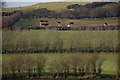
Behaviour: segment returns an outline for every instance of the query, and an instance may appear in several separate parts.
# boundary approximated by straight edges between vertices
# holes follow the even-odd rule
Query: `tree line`
[[[119,5],[118,7],[119,3],[105,2],[92,2],[94,3],[90,3],[83,5],[73,4],[66,7],[70,10],[65,10],[67,11],[63,12],[64,13],[64,17],[72,19],[88,18],[98,18],[113,17],[118,17],[119,15]],[[72,11],[69,9],[74,9]]]
[[[42,55],[38,55],[33,57],[34,56],[26,55],[15,55],[9,59],[6,60],[5,61],[3,57],[3,62],[2,67],[3,67],[2,71],[3,75],[3,79],[17,78],[21,79],[19,78],[44,78],[42,77],[51,78],[66,78],[70,76],[74,77],[78,77],[80,76],[82,77],[87,75],[88,76],[84,78],[91,78],[99,76],[101,76],[102,71],[102,68],[103,62],[107,60],[104,58],[100,58],[99,55],[95,54],[90,55],[86,56],[82,56],[79,54],[74,54],[74,55],[66,57],[67,56],[61,56],[60,58],[53,60],[48,63],[46,57]]]
[[[58,13],[58,12],[47,10],[49,9],[44,8],[38,9],[28,12],[27,11],[24,15],[23,13],[23,17],[32,18],[36,18],[34,17],[39,18],[56,18],[69,19],[73,19],[88,18],[98,18],[113,17],[119,17],[119,3],[115,2],[92,2],[94,3],[85,4],[87,5],[83,5],[73,4],[65,7],[69,10],[64,10]]]
[[[1,15],[5,15],[3,16],[2,17],[2,28],[4,29],[8,28],[6,29],[12,30],[13,29],[13,25],[18,21],[20,21],[18,20],[22,17],[20,16],[21,12],[19,11],[15,11],[11,13],[7,13],[5,12]]]
[[[45,52],[43,53],[58,52],[62,53],[69,52],[86,52],[93,53],[98,52],[96,53],[105,52],[119,52],[118,39],[118,35],[117,31],[98,31],[94,32],[95,31],[84,31],[86,32],[76,31],[61,32],[54,30],[47,30],[43,31],[36,31],[38,32],[30,31],[3,31],[2,37],[3,35],[2,47],[2,51],[3,55],[5,53],[40,53]],[[112,34],[110,33],[112,32]]]

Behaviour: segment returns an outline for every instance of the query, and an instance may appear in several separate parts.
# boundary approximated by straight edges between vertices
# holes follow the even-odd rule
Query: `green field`
[[[48,50],[47,48],[48,52],[50,50],[68,50],[68,51],[72,48],[78,50],[85,50],[90,49],[95,50],[100,49],[104,51],[112,50],[116,50],[117,49],[118,39],[118,32],[117,30],[99,31],[64,31],[46,30],[33,30],[29,31],[3,31],[3,35],[2,33],[3,39],[3,51],[21,51],[23,50],[28,51],[32,51],[36,50],[40,51],[41,50],[45,50],[47,46]]]
[[[99,19],[95,18],[97,19],[81,19],[77,20],[73,19],[75,20],[67,19],[55,19],[41,18],[37,18],[35,19],[21,19],[16,23],[15,23],[14,27],[21,27],[25,28],[30,26],[28,25],[34,26],[32,27],[36,26],[40,26],[40,22],[38,21],[43,20],[48,20],[49,22],[48,21],[50,27],[51,26],[57,26],[57,22],[60,21],[61,23],[61,27],[64,26],[64,27],[70,24],[70,22],[74,22],[73,26],[72,24],[71,27],[84,27],[82,26],[91,27],[102,26],[105,24],[103,23],[108,23],[109,26],[118,26],[118,18],[113,18]]]
[[[14,73],[18,74],[23,75],[29,76],[29,73],[35,74],[33,73],[39,74],[39,70],[37,69],[36,62],[40,60],[42,65],[42,57],[46,60],[45,64],[41,70],[42,76],[43,77],[48,77],[49,74],[59,73],[63,73],[64,74],[66,72],[72,74],[72,78],[75,78],[75,80],[82,78],[82,80],[84,76],[81,76],[73,77],[74,73],[80,73],[78,74],[86,73],[84,74],[90,73],[94,73],[94,69],[95,69],[99,76],[116,76],[118,73],[118,55],[119,50],[118,45],[118,30],[104,30],[88,31],[90,30],[82,31],[67,31],[47,30],[17,30],[3,30],[2,33],[2,48],[3,56],[2,54],[3,68],[3,74],[9,76],[12,74],[15,78]],[[102,26],[105,24],[103,23],[108,23],[108,26],[118,26],[118,18],[114,17],[110,18],[98,18],[70,19],[65,19],[43,18],[28,18],[20,19],[12,26],[15,28],[27,28],[31,25],[33,27],[39,27],[40,25],[40,20],[48,20],[49,22],[49,26],[57,27],[57,21],[61,22],[61,27],[64,27],[71,23],[69,22],[73,22],[75,23],[70,26],[73,27],[93,27]],[[83,5],[89,3],[87,2],[51,2],[49,3],[43,3],[37,4],[30,6],[18,8],[5,8],[1,11],[5,12],[9,12],[17,10],[20,10],[24,12],[32,11],[36,9],[42,8],[46,8],[53,11],[58,12],[58,13],[67,9],[66,7],[69,5],[74,4],[78,4]],[[120,80],[118,79],[100,79],[97,75],[97,78],[91,79],[86,79],[89,80]],[[62,76],[63,79],[50,79],[53,80],[73,80],[69,74],[68,78],[64,79]],[[67,65],[67,68],[69,68],[68,72],[64,70],[66,70],[65,66],[62,65],[68,64]],[[74,72],[74,64],[76,68],[76,63],[78,63],[77,65],[76,72]],[[100,63],[102,60],[106,60],[100,65],[103,65],[99,67]],[[98,74],[100,69],[101,69],[102,73],[101,72],[102,75]],[[51,80],[49,79],[42,79],[40,75],[41,80]],[[33,80],[40,80],[38,79],[30,79]],[[95,66],[94,68],[94,63],[92,62],[95,62]],[[20,62],[23,65],[19,65]],[[88,67],[89,71],[87,72]],[[23,62],[21,62],[22,60],[23,58]]]
[[[33,57],[33,58],[37,56],[41,55],[45,56],[47,60],[46,64],[45,71],[49,71],[47,68],[50,62],[51,62],[58,59],[65,57],[69,57],[75,55],[77,55],[81,57],[85,58],[93,54],[87,53],[83,53],[85,54],[79,53],[62,53],[64,54],[56,53],[41,53],[39,54],[4,54],[2,55],[3,61],[11,59],[13,56],[21,55],[24,56],[29,55]],[[103,71],[102,74],[113,75],[117,75],[117,70],[118,58],[118,54],[116,53],[112,53],[114,54],[110,53],[112,54],[103,53],[99,54],[99,56],[101,59],[104,58],[107,60],[103,63],[102,67]]]
[[[69,5],[74,4],[78,4],[83,5],[89,2],[50,2],[48,3],[42,3],[30,6],[23,7],[19,8],[20,7],[14,8],[5,8],[1,11],[5,12],[9,12],[17,10],[19,10],[19,9],[23,11],[26,11],[29,10],[27,11],[32,10],[40,8],[47,8],[47,9],[59,12],[60,11],[68,9],[66,7]],[[27,3],[26,2],[26,4],[27,4]],[[38,6],[38,7],[37,8],[37,6]]]

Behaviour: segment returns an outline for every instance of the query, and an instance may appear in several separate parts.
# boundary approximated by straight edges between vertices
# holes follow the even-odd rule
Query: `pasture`
[[[74,4],[78,4],[83,5],[89,3],[87,2],[49,2],[47,3],[41,3],[29,6],[27,6],[19,8],[20,7],[14,8],[5,8],[1,11],[4,12],[11,12],[17,10],[22,10],[24,12],[25,11],[29,11],[41,8],[46,8],[50,10],[58,12],[64,10],[68,9],[66,7],[69,5]],[[26,3],[27,5],[27,2]]]
[[[43,18],[35,18],[29,19],[25,18],[27,19],[21,19],[16,23],[12,26],[16,27],[21,28],[19,27],[26,28],[30,26],[30,25],[34,27],[35,26],[40,26],[40,20],[48,20],[49,22],[48,21],[49,25],[50,26],[54,26],[52,27],[57,26],[57,22],[61,22],[61,27],[64,27],[70,24],[70,22],[74,22],[75,23],[70,26],[73,27],[85,27],[83,26],[88,27],[93,27],[102,26],[105,24],[103,23],[108,23],[108,26],[118,26],[118,18],[113,18],[99,19],[101,18],[97,19],[98,18],[90,19],[85,18],[87,19],[77,19],[79,20],[75,19],[57,19]]]
[[[21,55],[22,57],[27,56],[31,56],[31,60],[35,60],[33,59],[36,58],[38,56],[44,56],[46,60],[45,66],[43,70],[41,71],[44,72],[48,72],[49,74],[50,70],[49,68],[50,64],[50,63],[54,62],[55,65],[59,66],[60,69],[60,63],[59,65],[53,61],[64,59],[65,60],[69,60],[70,57],[77,56],[81,58],[88,59],[89,59],[90,56],[94,55],[93,53],[89,54],[91,53],[83,53],[85,54],[81,53],[66,53],[62,54],[58,53],[45,53],[31,54],[26,54],[28,53],[24,54],[19,54],[15,53],[17,54],[4,54],[2,55],[3,61],[3,65],[5,61],[8,61],[13,58]],[[118,54],[116,53],[111,54],[113,53],[109,54],[110,53],[100,53],[102,54],[97,54],[96,57],[99,56],[99,58],[100,59],[96,62],[99,63],[99,61],[100,60],[104,58],[105,59],[107,59],[103,62],[102,67],[102,73],[100,74],[105,75],[113,75],[111,76],[117,75],[118,58]],[[32,63],[28,66],[34,65],[34,63]],[[5,70],[4,69],[6,68],[3,68],[3,74]],[[86,63],[90,60],[88,60],[84,63]],[[40,60],[42,59],[37,59]],[[19,64],[19,61],[18,62]]]
[[[34,64],[32,63],[35,63],[34,60],[40,61],[43,59],[36,57],[43,56],[46,60],[44,67],[42,70],[42,75],[54,74],[54,69],[56,69],[58,73],[60,68],[64,71],[65,69],[59,66],[61,63],[61,66],[64,62],[69,61],[71,65],[74,65],[71,60],[72,58],[75,62],[76,61],[81,62],[86,64],[80,64],[79,66],[83,66],[87,67],[87,64],[90,63],[90,65],[92,65],[89,61],[94,60],[92,61],[97,61],[96,64],[96,69],[98,69],[99,61],[102,61],[100,60],[105,59],[105,61],[100,65],[102,65],[101,68],[102,72],[101,75],[107,75],[112,76],[117,75],[118,68],[117,70],[118,62],[118,55],[116,51],[117,51],[118,37],[118,32],[117,30],[99,31],[64,31],[46,30],[32,30],[28,31],[3,31],[3,53],[6,53],[2,55],[2,57],[4,66],[7,64],[12,66],[7,66],[3,68],[3,73],[8,72],[7,70],[13,69],[13,66],[17,65],[18,66],[19,62],[19,60],[24,60],[24,58],[30,60],[26,66],[30,66],[31,70],[35,70],[32,68],[36,68]],[[27,71],[27,67],[24,67],[25,65],[20,68],[24,70],[26,69]],[[73,71],[71,67],[70,69],[70,73],[74,72],[74,69]],[[94,71],[92,71],[92,67],[90,66],[90,73]],[[14,62],[16,64],[14,65],[10,64]],[[93,56],[96,52],[98,54],[94,56]],[[100,49],[100,53],[99,53],[95,51],[99,51]],[[10,68],[11,69],[6,69],[6,67]],[[15,70],[19,68],[19,67],[16,67]],[[50,68],[51,64],[52,66],[52,68]],[[86,69],[85,67],[85,71],[86,73]],[[75,60],[73,59],[77,59],[78,60]],[[100,56],[99,57],[99,58],[96,57]],[[5,62],[8,61],[8,63]],[[21,61],[20,64],[22,64]]]
[[[27,30],[25,29],[31,26],[32,27],[39,27],[40,25],[40,20],[48,20],[50,25],[45,27],[54,27],[58,26],[57,22],[61,23],[60,27],[65,27],[71,23],[69,22],[73,22],[75,24],[71,24],[70,27],[93,27],[104,26],[102,25],[107,22],[108,26],[118,26],[118,18],[114,17],[108,18],[95,18],[73,19],[68,19],[62,18],[58,19],[52,18],[36,18],[36,15],[35,18],[25,18],[19,19],[16,23],[12,25],[15,30],[3,30],[2,33],[2,51],[3,55],[2,56],[3,76],[4,80],[6,78],[17,78],[24,79],[37,78],[35,79],[30,79],[33,80],[37,80],[41,78],[40,80],[47,80],[50,76],[51,80],[61,80],[60,77],[63,80],[83,79],[84,78],[88,80],[108,80],[108,79],[101,79],[102,77],[106,78],[114,77],[119,74],[118,73],[118,55],[119,50],[118,41],[118,30],[102,30],[92,31],[94,30],[88,31],[90,30],[82,31],[68,31],[46,30]],[[51,2],[49,3],[41,3],[30,6],[25,7],[9,8],[5,8],[4,7],[3,12],[11,12],[16,10],[20,10],[24,12],[35,10],[42,8],[46,8],[50,10],[54,11],[57,13],[67,10],[66,6],[73,4],[78,4],[83,5],[87,3],[88,2]],[[115,80],[119,80],[117,77]],[[112,79],[113,78],[109,79],[109,80],[114,80]],[[18,29],[23,29],[24,30],[20,30]],[[56,78],[57,79],[52,79],[52,78]],[[92,79],[87,79],[87,78],[91,78]],[[71,10],[73,9],[68,9]],[[97,78],[92,78],[95,77]]]
[[[99,31],[65,31],[47,30],[32,30],[30,31],[3,31],[3,35],[2,33],[3,39],[3,53],[31,53],[48,52],[82,52],[114,52],[119,51],[118,48],[118,32],[117,30]]]

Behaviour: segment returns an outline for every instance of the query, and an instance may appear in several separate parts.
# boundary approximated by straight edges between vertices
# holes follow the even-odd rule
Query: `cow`
[[[48,26],[49,24],[48,25],[48,20],[40,20],[40,26],[45,25],[43,26]]]
[[[57,22],[57,25],[58,27],[61,26],[61,24],[60,26],[61,22]]]
[[[70,25],[67,25],[67,27],[70,27]]]
[[[104,23],[104,26],[108,26],[108,23]]]
[[[74,24],[74,22],[70,22],[70,24]]]
[[[48,20],[40,20],[40,22],[48,22]]]
[[[48,26],[50,24],[46,23],[42,23],[41,25]]]

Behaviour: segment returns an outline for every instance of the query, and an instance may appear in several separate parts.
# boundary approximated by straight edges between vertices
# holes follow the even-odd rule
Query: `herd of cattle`
[[[120,30],[120,26],[99,26],[95,27],[29,27],[28,30],[38,30],[47,29],[60,30]]]
[[[103,26],[89,27],[84,27],[86,26],[80,27],[73,27],[70,25],[74,25],[74,22],[70,22],[67,26],[61,26],[61,22],[57,22],[57,26],[49,26],[49,23],[48,22],[50,21],[46,20],[40,20],[40,26],[38,27],[34,27],[30,26],[29,25],[28,30],[36,30],[47,29],[60,30],[119,30],[120,28],[120,26],[108,26],[108,23],[104,23],[104,25]]]

